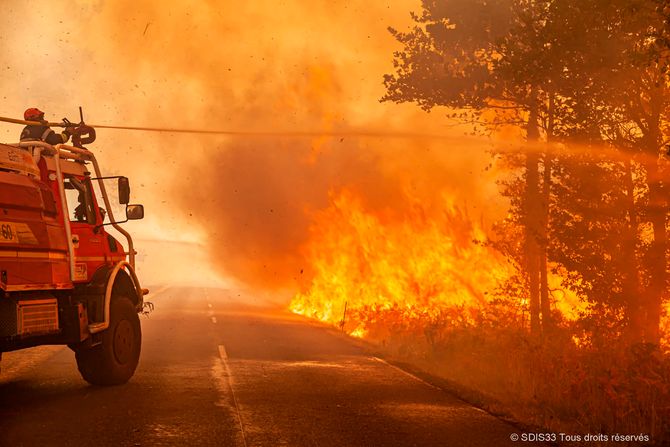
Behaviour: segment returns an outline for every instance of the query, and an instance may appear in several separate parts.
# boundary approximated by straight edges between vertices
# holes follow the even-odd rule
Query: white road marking
[[[442,389],[416,376],[396,366],[389,363],[383,359],[378,357],[374,356],[369,358],[373,360],[384,364],[419,382],[432,388],[438,390],[443,391]]]
[[[216,324],[217,322],[217,321],[216,317],[212,316],[211,319],[212,323]]]
[[[208,307],[211,309],[213,307],[211,303],[208,303]]]
[[[232,375],[229,367],[228,360],[228,356],[224,345],[218,345],[218,350],[220,359],[223,366],[231,396],[232,396],[235,409],[241,432],[243,443],[245,447],[247,447],[247,442],[238,402],[232,384]]]

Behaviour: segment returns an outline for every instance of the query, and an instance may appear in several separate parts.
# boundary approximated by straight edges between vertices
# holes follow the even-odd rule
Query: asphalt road
[[[143,351],[136,375],[124,386],[105,388],[91,387],[79,377],[72,351],[62,347],[44,347],[4,354],[0,379],[0,445],[23,446],[359,446],[496,446],[515,445],[508,439],[517,429],[372,355],[365,348],[332,329],[280,311],[242,305],[234,292],[216,289],[168,288],[150,298],[157,307],[149,318],[143,318]]]

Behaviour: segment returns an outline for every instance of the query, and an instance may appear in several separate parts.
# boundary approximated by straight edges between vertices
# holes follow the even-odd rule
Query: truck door
[[[75,251],[75,282],[87,281],[101,264],[105,263],[108,257],[106,241],[104,234],[96,225],[102,223],[99,211],[95,202],[90,179],[86,177],[66,176],[64,180],[64,186],[68,207],[73,243]]]

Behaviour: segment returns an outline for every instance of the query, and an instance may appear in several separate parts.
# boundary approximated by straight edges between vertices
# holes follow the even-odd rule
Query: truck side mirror
[[[126,210],[126,216],[128,220],[136,220],[143,219],[144,215],[144,210],[143,205],[139,204],[133,204],[131,205],[127,205]]]
[[[118,195],[120,204],[128,204],[130,200],[130,188],[129,181],[127,177],[118,177]]]

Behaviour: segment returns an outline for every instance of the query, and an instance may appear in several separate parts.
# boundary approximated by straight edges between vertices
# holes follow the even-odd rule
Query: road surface
[[[364,347],[334,330],[287,313],[242,304],[234,291],[215,289],[171,287],[163,290],[150,299],[157,307],[149,318],[143,318],[143,351],[137,372],[127,385],[102,389],[87,385],[78,374],[72,351],[63,347],[44,347],[4,354],[0,384],[0,445],[23,446],[352,446],[498,446],[515,445],[508,438],[519,430],[372,355]]]

